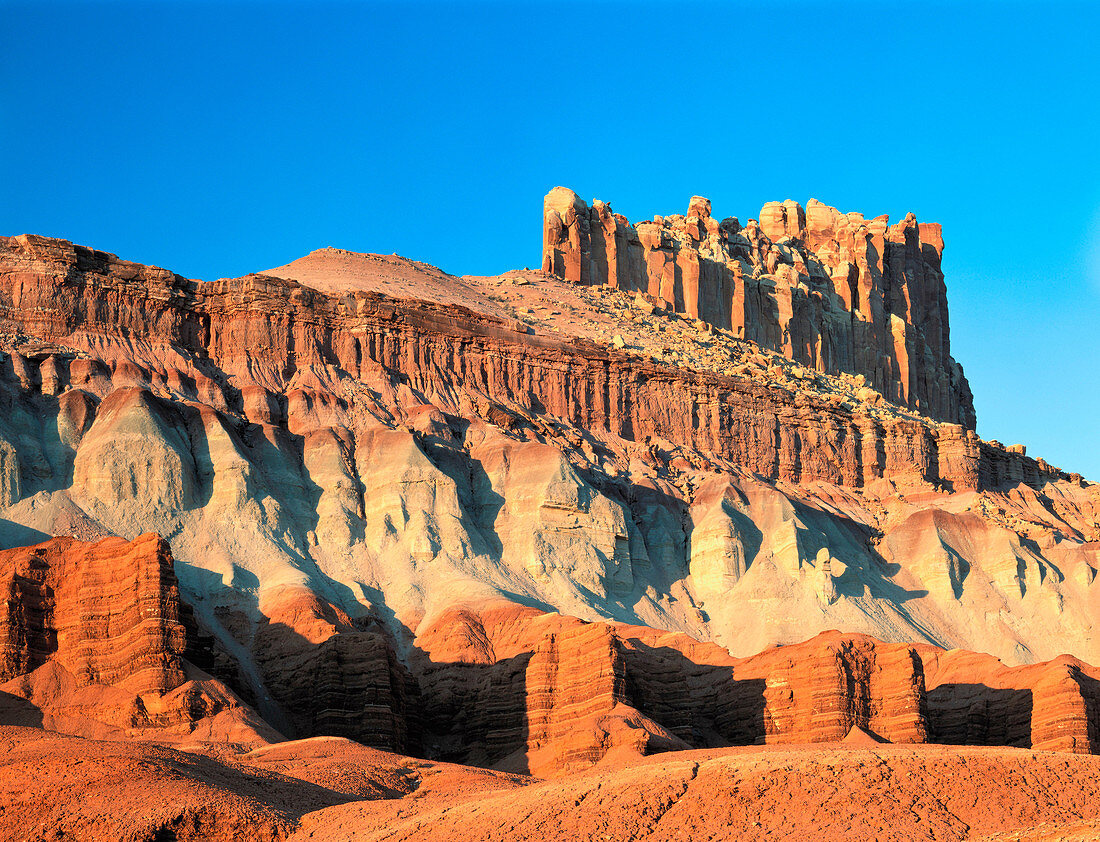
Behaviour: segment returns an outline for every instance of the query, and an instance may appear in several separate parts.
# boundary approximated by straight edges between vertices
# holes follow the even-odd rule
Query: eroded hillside
[[[1090,667],[1059,661],[1025,677],[1008,668],[1068,656],[1100,663],[1093,631],[1100,559],[1100,495],[1095,487],[1016,448],[982,441],[964,424],[924,417],[918,399],[892,403],[864,375],[751,340],[645,289],[586,284],[531,271],[459,279],[409,260],[325,250],[266,273],[205,284],[58,240],[15,236],[0,243],[0,301],[4,354],[0,375],[0,541],[17,548],[58,536],[135,538],[153,532],[165,540],[210,673],[228,684],[282,736],[340,734],[378,747],[527,771],[573,768],[619,752],[839,737],[856,727],[904,741],[992,742],[1093,750],[1096,693]],[[1004,660],[966,666],[998,677],[999,701],[951,694],[940,649],[968,649]],[[832,628],[844,633],[807,642],[809,673],[762,649],[805,641]],[[1024,723],[1001,737],[992,723],[1003,707]],[[763,692],[786,669],[790,696]],[[802,714],[824,697],[833,720]]]

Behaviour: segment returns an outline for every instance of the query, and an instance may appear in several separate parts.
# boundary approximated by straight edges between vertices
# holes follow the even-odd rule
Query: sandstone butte
[[[202,283],[65,241],[27,235],[0,239],[0,837],[100,839],[764,839],[1092,839],[1100,835],[1100,646],[1094,633],[1100,560],[1100,490],[1080,476],[975,434],[971,390],[951,353],[939,226],[840,213],[821,204],[769,203],[756,221],[713,220],[709,201],[693,196],[686,213],[631,225],[609,207],[556,187],[545,200],[542,270],[463,278],[409,259],[328,249],[247,277]]]

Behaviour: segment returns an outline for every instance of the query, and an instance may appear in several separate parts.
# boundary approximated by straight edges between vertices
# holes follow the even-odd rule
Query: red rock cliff
[[[37,546],[0,552],[0,682],[31,671],[51,660],[61,664],[83,684],[99,683],[125,687],[134,692],[169,690],[185,682],[182,657],[186,649],[186,632],[180,620],[180,600],[167,543],[156,535],[146,535],[132,542],[112,537],[90,545],[71,539],[59,539]]]
[[[641,291],[664,300],[673,309],[729,330],[822,372],[861,374],[890,400],[934,418],[975,428],[973,397],[961,368],[950,356],[948,310],[941,261],[943,243],[939,225],[918,223],[912,214],[891,227],[885,215],[868,221],[856,213],[845,214],[812,199],[806,209],[792,201],[767,203],[756,220],[742,226],[737,219],[714,220],[709,200],[693,196],[686,215],[671,215],[633,224],[598,199],[590,207],[572,191],[558,186],[545,197],[544,208],[543,269],[574,282]]]
[[[11,356],[12,373],[28,388],[54,394],[108,377],[169,388],[220,409],[242,414],[255,423],[291,424],[297,415],[338,426],[348,426],[353,413],[330,387],[290,384],[296,372],[309,369],[368,379],[380,373],[447,406],[492,414],[494,402],[530,413],[558,416],[580,427],[605,429],[629,441],[659,437],[728,459],[765,478],[859,486],[883,477],[931,482],[956,490],[990,488],[1021,481],[1035,486],[1063,474],[1043,462],[983,441],[962,426],[904,417],[877,419],[811,392],[794,392],[750,377],[691,371],[641,360],[589,342],[528,335],[514,324],[449,305],[396,301],[363,291],[331,296],[263,274],[207,283],[186,280],[163,269],[132,263],[60,240],[25,236],[0,239],[0,319],[11,329],[99,354],[126,357],[126,343],[139,340],[187,354],[186,369],[144,370],[124,361],[111,373],[94,360],[71,360],[71,355]],[[18,498],[18,477],[0,487],[10,502]]]
[[[648,754],[669,749],[721,745],[836,741],[856,726],[893,742],[928,742],[923,666],[915,650],[906,644],[885,644],[864,636],[827,632],[803,643],[738,660],[717,646],[643,627],[589,623],[555,615],[490,612],[479,617],[468,611],[445,613],[421,638],[429,656],[419,662],[425,702],[425,725],[448,757],[492,764],[520,751],[545,769],[570,769],[597,762],[611,750]],[[523,627],[518,639],[510,630]]]
[[[92,737],[231,742],[256,746],[282,738],[220,682],[195,668],[189,660],[204,655],[190,608],[182,602],[167,542],[152,533],[128,541],[114,536],[90,543],[58,537],[42,544],[0,552],[0,723],[32,725]]]

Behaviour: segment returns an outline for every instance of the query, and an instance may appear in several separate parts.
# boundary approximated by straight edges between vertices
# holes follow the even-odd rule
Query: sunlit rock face
[[[269,273],[204,284],[57,240],[17,236],[0,240],[0,409],[0,545],[15,549],[65,535],[80,539],[162,537],[197,636],[211,641],[204,665],[282,735],[336,734],[390,749],[546,770],[576,768],[614,751],[639,753],[711,744],[834,738],[856,725],[888,739],[915,741],[959,733],[956,710],[925,685],[927,658],[913,646],[977,650],[1016,666],[1070,656],[1100,662],[1092,627],[1100,549],[1100,499],[1096,487],[1028,455],[912,411],[925,405],[819,372],[701,321],[698,325],[629,292],[607,289],[588,299],[551,275],[521,272],[502,279],[459,279],[410,261],[326,250]],[[631,342],[608,343],[524,323],[522,310],[540,308],[563,325],[604,324],[613,309]],[[804,244],[840,230],[813,205],[760,219],[761,228],[793,227]],[[906,224],[895,234],[915,279],[929,232]],[[685,344],[682,364],[637,345],[627,326]],[[1089,681],[1070,677],[1082,690],[1050,691],[1088,721]],[[836,628],[842,638],[820,638],[802,662],[789,647]],[[694,218],[709,231],[706,204],[693,200]],[[859,255],[853,255],[855,284],[864,283]],[[1087,734],[1064,746],[1089,749]]]
[[[201,640],[188,607],[181,602],[167,542],[152,533],[131,541],[110,537],[91,544],[63,537],[25,548],[0,551],[0,717],[7,724],[31,725],[98,738],[138,737],[161,741],[222,740],[243,745],[260,745],[282,738],[220,682],[198,669],[191,660],[205,660]]]
[[[647,293],[674,310],[749,339],[819,371],[859,373],[891,400],[940,420],[974,427],[973,395],[960,367],[950,356],[947,299],[941,260],[944,245],[939,224],[919,224],[911,213],[892,227],[886,215],[867,220],[859,213],[842,213],[811,198],[806,208],[793,201],[767,203],[744,227],[736,218],[713,219],[710,200],[692,196],[686,214],[672,214],[632,225],[603,202],[595,200],[591,207],[568,188],[556,187],[544,199],[543,270],[579,284],[597,284]]]

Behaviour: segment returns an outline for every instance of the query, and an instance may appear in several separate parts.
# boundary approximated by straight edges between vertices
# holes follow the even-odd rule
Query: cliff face
[[[88,736],[143,737],[160,740],[211,739],[258,745],[281,737],[234,696],[224,685],[195,669],[184,656],[202,658],[204,646],[188,606],[181,602],[168,544],[156,535],[144,535],[131,542],[110,537],[91,544],[64,537],[30,547],[0,551],[0,723],[41,725]]]
[[[462,762],[499,763],[543,773],[579,768],[600,761],[607,753],[647,754],[679,748],[839,741],[856,729],[888,742],[1010,746],[1082,753],[1097,752],[1098,683],[1092,668],[1068,657],[1023,667],[1008,667],[991,656],[924,645],[887,644],[865,636],[825,632],[805,642],[738,659],[716,646],[642,627],[600,623],[583,624],[572,618],[497,608],[479,614],[463,611],[445,613],[421,634],[425,727],[444,757]]]
[[[12,548],[54,535],[133,538],[154,532],[169,541],[182,602],[191,606],[203,668],[225,680],[284,735],[338,734],[380,747],[515,767],[571,769],[604,757],[710,745],[837,739],[857,727],[898,741],[926,739],[931,725],[911,641],[988,651],[1014,663],[1040,662],[1064,651],[1095,660],[1092,611],[1100,556],[1100,498],[1095,487],[1027,455],[893,404],[855,378],[821,374],[638,296],[525,271],[496,279],[457,279],[408,261],[325,251],[282,268],[333,290],[332,295],[268,274],[203,284],[62,241],[19,236],[0,243],[0,540]],[[44,699],[61,662],[43,649],[42,591],[27,588],[11,660],[24,669],[5,690],[25,700]],[[140,697],[183,727],[187,683]],[[115,652],[95,636],[92,665],[106,676]],[[1003,609],[1012,623],[988,624],[987,616]],[[794,648],[820,631],[845,630]],[[162,605],[173,587],[162,569]]]
[[[186,646],[186,633],[180,621],[179,597],[167,543],[152,534],[131,543],[114,537],[89,546],[66,538],[30,548],[0,552],[0,683],[29,672],[52,660],[71,672],[80,684],[111,684],[139,692],[171,690],[185,681],[182,659]]]
[[[693,196],[686,214],[660,217],[633,225],[600,200],[589,206],[572,191],[558,186],[544,201],[543,270],[575,282],[641,291],[665,301],[669,307],[783,354],[820,372],[861,374],[890,400],[934,418],[974,429],[973,396],[960,366],[950,357],[948,310],[941,262],[943,243],[939,225],[918,223],[911,213],[892,227],[884,215],[870,221],[811,200],[806,208],[794,202],[770,202],[743,227],[737,219],[714,220],[709,200]]]
[[[1011,745],[1039,750],[1093,753],[1100,751],[1100,682],[1095,668],[1067,656],[1034,665],[1010,667],[987,655],[964,651],[945,652],[930,647],[919,647],[926,674],[930,733],[933,740],[940,743],[978,745]]]
[[[828,632],[800,644],[735,659],[720,647],[646,627],[583,621],[500,602],[481,611],[453,608],[422,629],[411,662],[420,686],[416,693],[384,634],[354,628],[344,613],[307,592],[292,590],[268,595],[255,647],[257,663],[298,734],[352,735],[363,743],[417,753],[422,724],[434,755],[548,775],[585,768],[611,755],[620,758],[695,747],[839,741],[856,730],[893,742],[1007,745],[1086,753],[1096,751],[1100,685],[1093,669],[1071,658],[1011,669],[990,656]],[[196,651],[196,631],[189,607],[181,602],[166,542],[150,534],[130,543],[113,537],[90,544],[68,539],[0,553],[0,573],[7,595],[0,618],[4,671],[0,720],[30,707],[53,727],[80,733],[261,742],[279,737],[216,681],[196,673],[183,657]]]
[[[287,736],[302,738],[319,734],[346,737],[376,748],[407,753],[420,753],[417,687],[407,668],[397,658],[392,641],[376,621],[351,619],[347,613],[304,588],[283,588],[266,595],[259,607],[258,622],[252,623],[244,616],[222,613],[227,622],[236,620],[237,635],[253,657],[272,704],[260,705]],[[240,683],[248,687],[247,680],[239,676]]]
[[[745,376],[687,372],[582,342],[527,335],[526,327],[454,306],[392,302],[363,291],[332,297],[265,275],[202,284],[59,241],[23,237],[5,239],[0,274],[0,318],[40,340],[87,346],[110,356],[127,356],[111,336],[142,337],[154,354],[146,367],[125,359],[78,361],[74,372],[63,354],[28,360],[13,354],[11,366],[20,383],[55,394],[69,387],[95,392],[108,382],[150,383],[259,423],[301,425],[304,419],[347,425],[350,412],[331,379],[338,371],[365,382],[383,372],[395,372],[415,393],[459,411],[488,411],[491,403],[560,418],[584,429],[598,428],[632,441],[662,438],[717,455],[764,477],[794,482],[822,481],[859,487],[883,477],[943,485],[952,490],[993,488],[1023,482],[1035,486],[1062,474],[1043,462],[983,441],[958,424],[933,424],[918,417],[877,418],[810,391],[795,392]],[[165,479],[173,494],[188,494],[187,477]],[[185,358],[165,358],[168,348]],[[18,493],[10,478],[8,498]]]
[[[1087,605],[1098,533],[1095,489],[1024,453],[885,403],[866,387],[854,388],[674,318],[604,300],[633,344],[648,330],[702,358],[740,362],[699,368],[661,363],[640,352],[530,328],[499,304],[505,289],[545,296],[562,308],[570,286],[536,274],[476,286],[433,270],[426,278],[437,292],[461,288],[471,307],[387,297],[369,288],[375,276],[351,275],[343,294],[330,295],[265,274],[204,284],[57,240],[21,236],[5,240],[0,255],[0,311],[6,355],[0,365],[0,475],[8,527],[82,536],[170,534],[181,583],[213,635],[263,659],[268,638],[313,647],[317,657],[340,659],[328,637],[386,626],[398,640],[438,607],[432,594],[455,576],[475,597],[522,592],[566,613],[648,623],[718,640],[739,655],[835,626],[964,646],[976,643],[1006,658],[1050,658],[1044,624],[1058,623],[1081,656],[1089,657]],[[293,734],[306,726],[276,712],[285,685],[276,666],[258,662],[241,679],[268,715]],[[944,510],[939,522],[961,525],[936,546],[921,544],[902,520],[914,508]],[[970,593],[1007,600],[1018,619],[1012,631],[981,637],[985,609]],[[984,566],[977,529],[997,548],[994,594],[962,570]],[[812,624],[745,621],[762,597],[773,617],[812,617]],[[281,600],[313,593],[318,607],[280,613]],[[496,294],[496,314],[477,307],[478,287]],[[1037,578],[1023,590],[1014,578],[1017,562]],[[579,310],[578,321],[594,322],[607,312]],[[406,262],[402,285],[422,270]],[[898,611],[897,593],[913,595],[905,611]],[[972,521],[948,514],[976,507]],[[326,252],[322,267],[345,258]]]
[[[1009,667],[989,655],[922,645],[887,644],[865,636],[825,632],[805,642],[738,659],[714,645],[644,627],[595,623],[519,610],[492,609],[480,615],[465,611],[444,614],[420,636],[427,662],[421,662],[427,728],[445,756],[457,761],[498,764],[539,773],[567,771],[599,762],[609,753],[642,755],[683,748],[734,745],[837,742],[856,731],[888,742],[1027,747],[1047,751],[1096,753],[1100,686],[1093,668],[1067,657],[1023,667]],[[455,730],[458,723],[474,724],[470,731]]]

